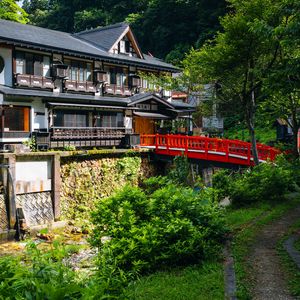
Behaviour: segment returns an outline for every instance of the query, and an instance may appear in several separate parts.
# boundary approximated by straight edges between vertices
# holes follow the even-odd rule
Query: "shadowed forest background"
[[[130,23],[142,49],[159,58],[164,59],[178,65],[183,58],[185,53],[192,47],[200,48],[207,39],[213,38],[215,33],[220,29],[219,21],[219,17],[226,13],[226,0],[220,0],[113,0],[23,0],[23,9],[28,13],[29,23],[35,25],[47,28],[68,32],[78,32],[83,30],[112,24],[125,21]]]

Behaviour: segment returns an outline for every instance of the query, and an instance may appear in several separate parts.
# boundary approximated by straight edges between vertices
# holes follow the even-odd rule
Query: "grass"
[[[251,266],[248,261],[249,249],[252,245],[258,232],[262,226],[267,224],[281,217],[285,212],[299,204],[299,198],[294,195],[289,197],[283,202],[274,204],[268,203],[259,203],[250,207],[233,210],[234,209],[229,210],[227,217],[228,226],[236,232],[233,238],[232,245],[232,253],[234,258],[237,283],[237,298],[241,300],[246,300],[251,299],[250,290],[252,285],[251,278]]]
[[[281,258],[288,280],[288,286],[291,293],[291,294],[299,299],[300,297],[300,271],[296,264],[294,262],[286,251],[283,246],[284,241],[289,238],[289,236],[298,231],[299,231],[300,227],[300,221],[299,221],[293,225],[288,232],[282,239],[279,243],[278,246],[278,252]],[[300,251],[300,239],[294,243],[294,247],[299,251]]]
[[[265,127],[267,128],[261,128],[257,127],[255,131],[257,140],[260,143],[267,144],[267,143],[276,141],[276,132],[275,128],[271,128]],[[229,139],[235,139],[247,141],[250,141],[250,136],[248,130],[249,129],[236,127],[232,129],[225,130],[224,134],[224,138],[225,137]]]
[[[134,300],[197,300],[224,299],[224,284],[223,263],[219,261],[204,262],[203,265],[184,268],[182,269],[173,269],[143,277],[129,286],[127,290],[128,298]],[[240,300],[246,300],[251,299],[250,291],[251,285],[251,267],[247,261],[249,250],[254,240],[257,233],[262,226],[282,216],[285,212],[299,204],[299,198],[294,195],[289,196],[285,201],[280,203],[260,202],[247,207],[237,208],[228,208],[226,211],[226,223],[233,233],[232,250],[235,262],[235,269],[237,281],[237,298]]]
[[[200,300],[213,300],[224,299],[223,262],[206,262],[202,265],[189,267],[181,269],[174,269],[163,272],[158,272],[150,276],[144,277],[130,285],[127,290],[128,296],[129,299],[142,300]]]

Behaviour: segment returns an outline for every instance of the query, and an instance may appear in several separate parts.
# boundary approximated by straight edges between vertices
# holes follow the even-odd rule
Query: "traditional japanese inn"
[[[34,137],[38,149],[62,148],[68,146],[82,147],[127,146],[138,143],[138,134],[151,134],[160,131],[164,121],[181,118],[185,121],[187,133],[190,129],[190,119],[193,107],[183,102],[170,99],[172,93],[150,83],[140,74],[170,75],[179,71],[177,68],[149,55],[143,54],[133,33],[128,24],[122,23],[71,34],[8,21],[0,19],[0,113],[1,117],[0,134],[0,148],[5,149],[10,145],[17,145]]]

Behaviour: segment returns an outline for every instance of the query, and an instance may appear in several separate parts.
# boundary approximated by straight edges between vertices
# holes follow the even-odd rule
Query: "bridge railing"
[[[169,150],[186,152],[197,152],[205,154],[217,154],[222,155],[226,158],[233,157],[246,159],[250,165],[252,158],[252,151],[251,144],[247,142],[236,140],[232,140],[217,138],[212,138],[197,136],[169,135],[151,134],[141,135],[141,146],[148,147],[158,150],[164,150],[169,151]],[[260,160],[268,160],[266,159],[274,160],[276,156],[281,152],[273,147],[261,144],[257,144],[258,156]]]

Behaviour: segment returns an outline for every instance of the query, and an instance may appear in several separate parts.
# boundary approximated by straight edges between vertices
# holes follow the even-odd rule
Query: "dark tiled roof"
[[[175,107],[170,103],[172,102],[167,101],[156,94],[149,92],[145,93],[143,93],[134,95],[130,97],[131,102],[130,102],[129,106],[132,106],[136,104],[153,98],[154,99],[166,106],[172,109]]]
[[[36,97],[43,98],[43,100],[48,100],[52,101],[56,99],[61,100],[73,102],[94,103],[94,104],[113,105],[126,107],[130,100],[129,98],[110,97],[100,96],[101,97],[90,95],[86,95],[66,93],[62,93],[56,94],[52,92],[48,91],[39,90],[23,89],[13,88],[5,86],[0,86],[0,93],[9,96],[13,96],[14,98],[21,97]]]
[[[30,25],[26,25],[18,23],[0,19],[0,40],[17,44],[18,45],[26,45],[41,49],[52,50],[59,52],[65,52],[76,55],[80,55],[92,58],[101,59],[118,63],[129,64],[146,67],[159,69],[169,71],[178,71],[178,69],[172,65],[166,63],[154,58],[150,58],[142,59],[125,55],[108,53],[105,49],[100,47],[100,46],[83,39],[78,35],[72,35],[68,33],[52,30]],[[123,25],[119,28],[121,29]]]
[[[120,23],[104,27],[100,27],[95,29],[83,31],[75,34],[75,36],[79,36],[78,37],[94,44],[103,49],[107,51],[111,49],[112,47],[123,33],[128,27],[128,24],[124,23]]]
[[[191,105],[191,104],[178,101],[171,101],[171,104],[176,108],[181,109],[179,108],[186,109],[195,109],[195,105]]]
[[[82,41],[68,33],[57,31],[52,30],[30,25],[26,25],[15,22],[0,19],[0,39],[4,38],[10,40],[23,42],[29,44],[38,45],[42,47],[48,47],[52,48],[68,50],[72,52],[87,53],[94,55],[105,55],[105,52],[90,44],[84,41]]]

